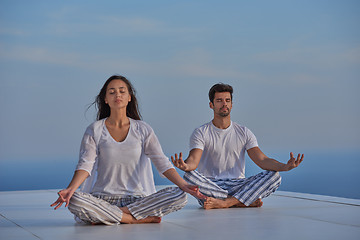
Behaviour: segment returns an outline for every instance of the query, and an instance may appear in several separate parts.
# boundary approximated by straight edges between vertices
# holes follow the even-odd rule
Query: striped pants
[[[75,216],[75,220],[87,223],[94,223],[96,224],[101,223],[109,225],[120,224],[123,213],[119,207],[127,207],[132,215],[138,220],[151,216],[161,217],[175,211],[179,210],[185,206],[187,202],[187,194],[177,187],[168,187],[146,197],[127,196],[95,195],[82,192],[75,192],[72,197],[69,204],[68,208]]]
[[[253,176],[248,178],[234,179],[221,179],[211,180],[195,170],[195,171],[186,172],[184,175],[184,179],[190,184],[199,186],[199,191],[206,196],[221,199],[225,199],[231,196],[235,197],[237,199],[242,203],[247,206],[248,206],[255,201],[260,198],[264,198],[275,192],[280,185],[281,181],[280,173],[272,171],[265,171]],[[203,206],[204,200],[198,199],[201,206]]]

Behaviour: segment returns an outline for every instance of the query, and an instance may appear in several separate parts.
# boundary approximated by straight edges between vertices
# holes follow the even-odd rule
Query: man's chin
[[[219,116],[224,117],[226,117],[230,115],[229,111],[228,113],[220,113]]]

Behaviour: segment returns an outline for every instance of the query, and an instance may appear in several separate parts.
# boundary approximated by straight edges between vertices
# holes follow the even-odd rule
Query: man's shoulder
[[[210,122],[204,124],[194,129],[196,130],[193,131],[201,131],[201,132],[206,130],[210,128],[211,124],[211,120]]]
[[[248,128],[245,126],[235,122],[232,122],[233,127],[236,132],[240,135],[245,136],[253,135],[252,131]]]
[[[247,127],[243,125],[236,122],[232,121],[232,124],[235,129],[240,129],[244,130],[248,128]]]

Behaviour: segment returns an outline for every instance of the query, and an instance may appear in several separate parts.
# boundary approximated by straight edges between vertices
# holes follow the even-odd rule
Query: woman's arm
[[[83,170],[76,170],[71,181],[67,188],[62,190],[58,192],[59,197],[58,198],[54,203],[50,205],[51,207],[55,206],[55,210],[61,207],[64,202],[66,203],[65,207],[67,207],[71,198],[73,194],[85,180],[89,175],[89,173],[87,171]]]
[[[181,189],[185,192],[189,193],[190,194],[199,199],[206,199],[206,196],[205,196],[199,192],[199,188],[198,186],[190,185],[180,176],[174,168],[171,168],[164,172],[163,175],[165,175],[169,180],[175,184]]]

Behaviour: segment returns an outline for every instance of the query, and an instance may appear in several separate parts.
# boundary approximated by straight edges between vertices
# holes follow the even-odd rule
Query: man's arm
[[[296,159],[291,151],[290,155],[290,159],[286,164],[279,162],[276,160],[268,157],[261,151],[259,147],[255,147],[248,150],[247,151],[249,156],[256,165],[257,165],[264,170],[275,171],[288,171],[299,166],[299,164],[303,161],[304,155],[305,154],[298,154]]]
[[[196,169],[200,161],[202,154],[203,150],[197,148],[193,148],[189,153],[189,155],[188,157],[184,162],[182,158],[182,154],[180,151],[179,158],[177,154],[175,154],[175,160],[173,156],[171,156],[171,159],[174,165],[178,168],[184,171],[192,171]]]

